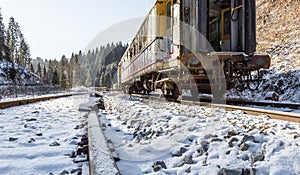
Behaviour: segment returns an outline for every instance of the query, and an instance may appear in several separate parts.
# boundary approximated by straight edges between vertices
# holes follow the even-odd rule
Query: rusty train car
[[[268,69],[270,65],[270,57],[267,55],[256,55],[256,5],[255,0],[157,0],[146,17],[136,35],[121,59],[118,65],[118,88],[130,93],[149,93],[153,91],[160,91],[162,94],[172,96],[175,100],[184,92],[189,92],[193,97],[197,97],[201,93],[212,93],[215,98],[222,98],[226,90],[234,87],[237,83],[247,85],[250,89],[255,89],[261,79],[260,72],[261,69]]]

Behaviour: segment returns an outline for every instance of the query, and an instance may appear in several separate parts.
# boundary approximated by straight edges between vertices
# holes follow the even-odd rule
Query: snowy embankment
[[[84,113],[79,113],[78,108],[79,104],[87,101],[88,97],[86,96],[73,96],[71,97],[63,98],[40,102],[27,105],[0,110],[0,167],[0,175],[11,174],[43,174],[47,175],[52,174],[59,174],[78,173],[83,163],[73,163],[73,158],[71,158],[75,151],[80,138],[85,133],[85,122]]]
[[[122,174],[182,174],[186,173],[197,174],[249,174],[254,173],[260,175],[268,174],[275,175],[283,174],[288,175],[300,174],[300,124],[270,119],[265,116],[255,116],[245,115],[242,111],[226,112],[222,109],[213,109],[196,106],[191,106],[174,103],[170,103],[129,98],[128,95],[108,96],[104,98],[106,111],[100,110],[99,120],[107,126],[105,133],[106,137],[112,140],[121,160],[117,164]]]

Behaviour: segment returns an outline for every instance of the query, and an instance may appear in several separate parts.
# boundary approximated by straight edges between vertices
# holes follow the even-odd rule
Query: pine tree
[[[42,75],[42,72],[40,62],[37,64],[37,69],[36,73],[41,79]]]
[[[45,84],[46,84],[50,83],[47,81],[47,73],[46,68],[44,63],[43,70],[43,74],[42,79]]]
[[[57,68],[55,68],[53,72],[52,81],[51,79],[52,84],[56,86],[59,85],[59,78],[57,70]]]
[[[7,56],[7,60],[12,62],[15,61],[15,52],[17,41],[17,36],[16,25],[15,21],[13,17],[11,17],[9,21],[8,30],[7,28],[6,37],[6,44],[8,48],[9,55]]]
[[[5,49],[4,51],[5,47],[5,27],[3,22],[3,18],[1,12],[1,7],[0,10],[0,60],[2,60],[4,58],[5,54]]]
[[[33,74],[34,72],[34,68],[32,62],[30,65],[30,70]]]

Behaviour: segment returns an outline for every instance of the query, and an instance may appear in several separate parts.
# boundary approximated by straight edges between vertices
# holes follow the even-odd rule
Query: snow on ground
[[[106,110],[100,110],[99,118],[102,123],[106,124],[107,128],[105,132],[106,137],[112,140],[121,159],[117,164],[122,174],[211,174],[249,174],[254,172],[258,175],[279,175],[283,174],[288,175],[300,174],[300,124],[270,119],[265,116],[256,117],[256,116],[245,115],[242,111],[226,112],[222,109],[213,109],[196,106],[192,106],[133,98],[126,95],[108,95],[104,98]]]
[[[73,96],[71,97],[63,98],[40,102],[27,105],[0,110],[0,174],[3,175],[28,174],[44,175],[55,174],[59,174],[65,171],[71,172],[72,170],[76,171],[82,164],[78,163],[78,164],[73,163],[73,159],[70,158],[70,154],[76,149],[78,141],[80,143],[80,138],[84,131],[83,123],[87,120],[83,117],[84,113],[79,113],[78,108],[79,104],[86,102],[88,98],[85,96]]]

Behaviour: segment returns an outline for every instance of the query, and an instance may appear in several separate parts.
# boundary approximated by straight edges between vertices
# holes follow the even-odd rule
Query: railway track
[[[52,95],[43,96],[39,97],[28,98],[24,99],[19,99],[8,101],[0,102],[0,109],[3,109],[15,106],[18,106],[33,103],[37,102],[42,101],[53,99],[59,98],[72,96],[74,95],[78,95],[87,94],[85,93],[70,93],[68,94]]]
[[[252,107],[244,107],[247,105],[261,106],[268,107],[285,108],[296,109],[300,109],[300,104],[279,103],[275,102],[257,102],[241,100],[228,100],[227,99],[226,104],[214,104],[210,103],[212,99],[205,98],[207,99],[201,99],[201,102],[189,100],[190,99],[175,101],[182,104],[190,105],[194,105],[205,106],[213,108],[223,108],[228,111],[232,111],[239,110],[244,111],[245,114],[256,115],[256,116],[261,115],[266,115],[271,118],[276,119],[294,122],[300,123],[300,113],[284,112],[277,110],[272,110],[260,109]],[[135,97],[145,98],[149,99],[151,96],[151,99],[163,100],[168,101],[168,97],[164,98],[162,98],[158,95],[152,95],[130,94]]]

